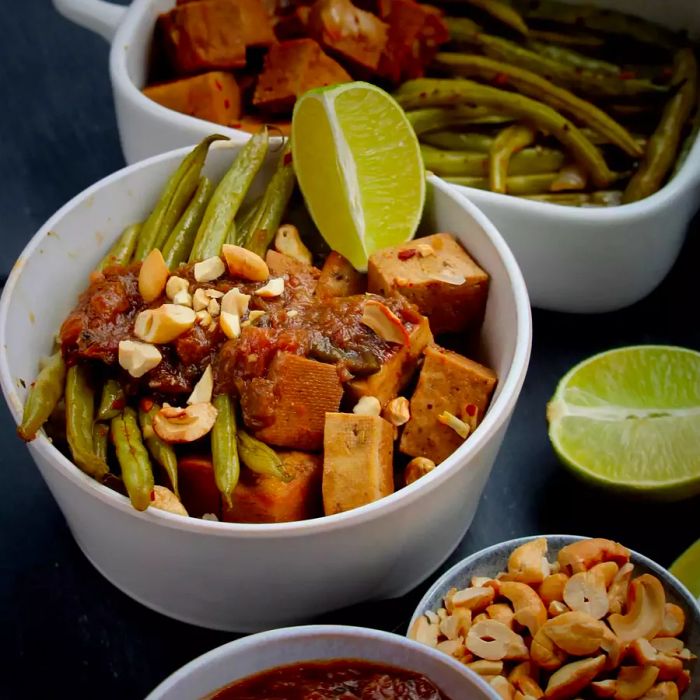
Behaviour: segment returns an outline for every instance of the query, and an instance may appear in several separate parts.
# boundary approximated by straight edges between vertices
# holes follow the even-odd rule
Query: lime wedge
[[[636,346],[612,350],[589,358],[571,369],[561,380],[547,408],[550,441],[563,463],[579,476],[609,488],[667,500],[683,498],[700,492],[700,353],[683,348],[664,346]]]
[[[357,270],[366,271],[368,255],[376,250],[408,241],[413,237],[421,217],[425,196],[425,176],[418,141],[404,112],[388,93],[362,81],[308,91],[295,104],[292,122],[293,163],[300,187],[313,220],[328,244],[348,259]]]
[[[700,600],[700,538],[684,552],[671,566],[669,570],[675,576],[689,589],[693,596]]]

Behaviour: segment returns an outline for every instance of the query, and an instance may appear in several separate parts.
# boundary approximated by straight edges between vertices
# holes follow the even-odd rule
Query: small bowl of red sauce
[[[454,659],[436,650],[391,633],[356,627],[324,625],[285,628],[248,636],[221,646],[191,661],[160,684],[145,700],[250,700],[254,698],[269,700],[338,700],[387,700],[499,700],[499,696],[476,674]]]

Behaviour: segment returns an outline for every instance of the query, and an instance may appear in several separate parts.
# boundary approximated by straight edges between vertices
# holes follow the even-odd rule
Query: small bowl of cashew
[[[585,700],[610,697],[619,700],[688,700],[700,698],[700,606],[684,585],[660,565],[612,540],[564,535],[549,535],[508,540],[470,555],[440,577],[421,600],[411,621],[407,636],[450,654],[487,680],[504,700]]]

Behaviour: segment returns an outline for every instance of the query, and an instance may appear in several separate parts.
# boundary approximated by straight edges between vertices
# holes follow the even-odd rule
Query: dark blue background
[[[115,589],[91,567],[75,545],[58,510],[25,449],[14,435],[14,427],[3,402],[0,411],[0,646],[0,698],[76,697],[140,698],[184,662],[233,637],[177,623],[145,609]],[[509,432],[471,530],[452,560],[489,544],[515,536],[557,532],[613,537],[667,565],[699,535],[698,498],[678,504],[654,505],[614,499],[577,482],[560,468],[547,440],[544,410],[560,376],[572,365],[590,354],[615,346],[640,343],[670,343],[700,349],[698,305],[698,262],[700,251],[700,222],[695,222],[677,266],[663,285],[647,299],[626,311],[585,317],[535,311],[533,356],[527,380]],[[2,2],[0,21],[0,270],[3,280],[27,240],[57,208],[88,185],[122,166],[108,75],[108,46],[104,41],[58,17],[47,0]],[[402,633],[422,590],[401,600],[367,605],[326,616],[322,621],[369,625]],[[282,571],[276,585],[285,585]]]

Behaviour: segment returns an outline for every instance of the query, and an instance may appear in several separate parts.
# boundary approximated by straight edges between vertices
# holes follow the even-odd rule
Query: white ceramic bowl
[[[136,512],[125,498],[84,475],[41,435],[28,448],[65,516],[78,544],[94,565],[119,588],[151,608],[187,622],[218,629],[253,631],[297,622],[359,601],[399,596],[410,590],[437,568],[461,540],[471,522],[524,380],[531,343],[531,317],[525,285],[512,254],[490,222],[473,206],[437,179],[430,179],[423,227],[426,232],[453,231],[492,277],[482,334],[483,360],[497,371],[499,382],[490,407],[480,427],[439,469],[387,498],[349,512],[306,522],[262,525],[230,524],[183,518],[160,511]],[[0,382],[15,419],[20,420],[25,388],[34,379],[40,358],[49,352],[57,329],[87,283],[88,274],[127,223],[143,220],[166,179],[189,149],[182,149],[127,167],[92,186],[59,210],[30,241],[12,270],[0,303]],[[205,172],[218,179],[232,159],[232,147],[220,143],[211,149]],[[276,156],[272,153],[264,170],[269,176]]]
[[[490,217],[511,247],[523,271],[533,306],[565,312],[599,312],[620,309],[645,297],[664,279],[678,255],[690,220],[700,201],[700,145],[697,141],[681,171],[660,192],[638,203],[601,210],[571,208],[525,200],[469,188],[458,187]],[[54,0],[54,4],[65,16],[111,40],[110,71],[122,147],[128,163],[167,150],[196,142],[213,130],[210,123],[166,109],[142,95],[139,89],[144,85],[149,48],[156,15],[171,8],[175,0],[134,0],[129,8],[98,0]],[[594,4],[618,9],[659,22],[674,29],[688,29],[700,35],[700,3],[687,0],[594,0]],[[248,139],[248,133],[222,127],[215,128],[238,141]]]
[[[279,666],[306,661],[323,661],[337,659],[357,659],[400,667],[427,676],[452,700],[499,700],[499,696],[479,677],[462,664],[442,653],[394,634],[355,627],[318,625],[281,629],[254,635],[221,646],[195,659],[180,669],[158,686],[145,700],[193,700],[204,697],[236,680]]]

